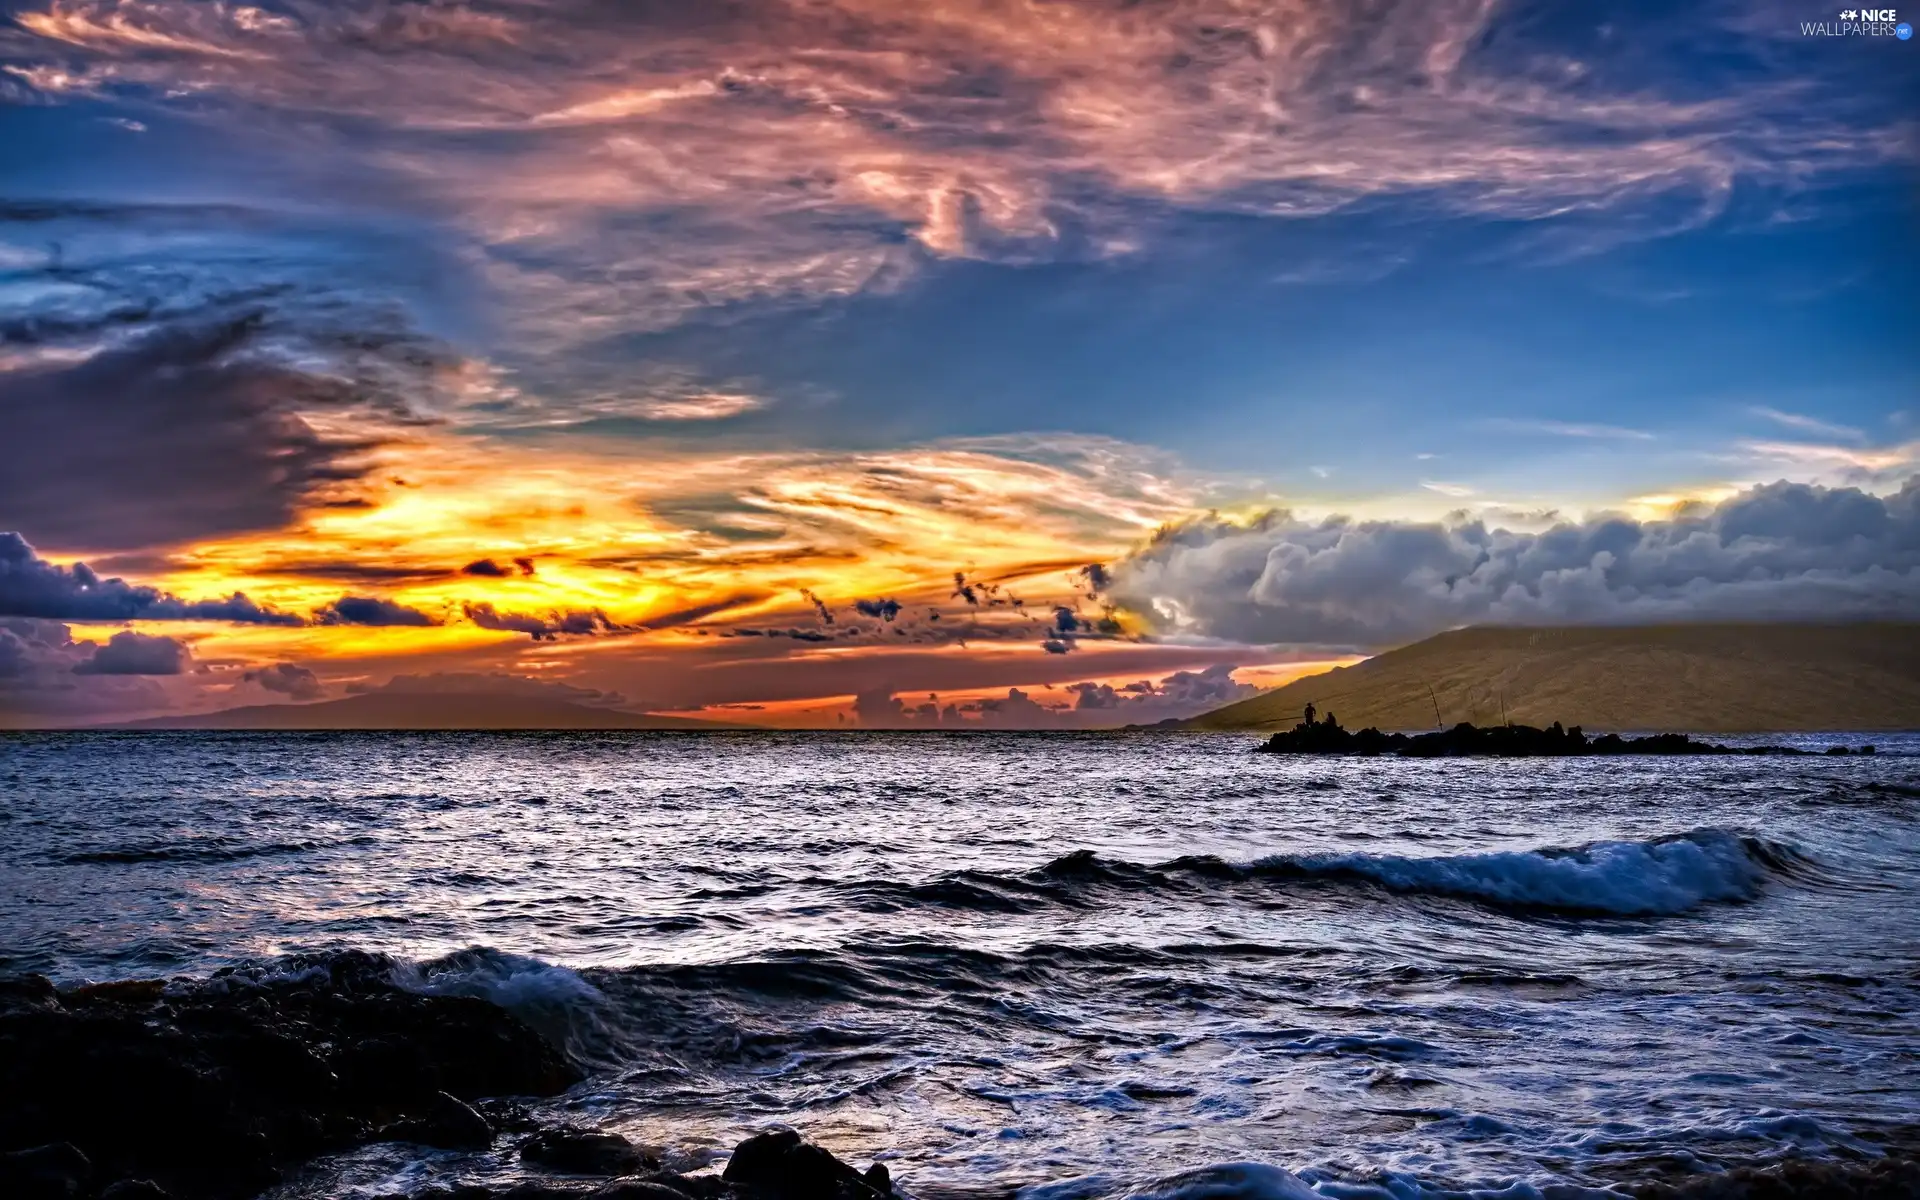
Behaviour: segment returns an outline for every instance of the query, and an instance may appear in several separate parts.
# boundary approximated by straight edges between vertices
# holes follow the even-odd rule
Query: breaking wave
[[[1367,854],[1325,854],[1271,857],[1254,864],[1251,871],[1270,876],[1342,877],[1365,880],[1396,892],[1456,896],[1520,908],[1548,909],[1575,914],[1648,916],[1680,914],[1709,903],[1756,899],[1768,879],[1802,873],[1807,860],[1791,847],[1714,828],[1642,841],[1604,841],[1577,847],[1426,858]]]
[[[1025,873],[962,872],[919,883],[868,879],[838,885],[856,908],[882,912],[920,905],[1006,913],[1029,911],[1052,904],[1088,906],[1098,903],[1101,891],[1179,891],[1245,881],[1363,884],[1402,894],[1460,898],[1508,908],[1594,916],[1649,917],[1681,914],[1708,904],[1756,900],[1771,879],[1813,880],[1822,877],[1818,865],[1791,845],[1714,827],[1642,840],[1601,841],[1577,846],[1432,857],[1358,853],[1274,854],[1243,864],[1205,855],[1187,856],[1149,867],[1078,850]]]

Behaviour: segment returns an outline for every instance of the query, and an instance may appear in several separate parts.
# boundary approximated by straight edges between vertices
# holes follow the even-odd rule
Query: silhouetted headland
[[[1332,713],[1316,721],[1310,705],[1305,719],[1290,729],[1274,734],[1256,750],[1266,753],[1327,756],[1474,757],[1566,757],[1621,756],[1874,754],[1871,744],[1854,749],[1838,744],[1823,752],[1776,745],[1737,747],[1697,740],[1681,733],[1663,733],[1626,738],[1612,733],[1589,738],[1580,727],[1564,728],[1558,721],[1545,729],[1515,724],[1481,727],[1463,722],[1450,728],[1420,734],[1386,733],[1373,726],[1354,732],[1341,727]]]

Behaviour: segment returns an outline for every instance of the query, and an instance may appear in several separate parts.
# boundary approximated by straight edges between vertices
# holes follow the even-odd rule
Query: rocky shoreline
[[[1466,723],[1423,734],[1387,733],[1372,727],[1353,732],[1341,727],[1330,713],[1322,721],[1306,720],[1273,735],[1255,751],[1275,754],[1371,757],[1385,755],[1413,758],[1462,757],[1559,757],[1736,755],[1759,756],[1820,756],[1873,755],[1876,749],[1871,743],[1854,749],[1840,744],[1819,752],[1784,746],[1735,747],[1697,740],[1680,733],[1663,733],[1628,739],[1614,733],[1589,738],[1578,725],[1568,730],[1558,722],[1545,729],[1515,724],[1481,727]]]
[[[271,971],[225,969],[204,980],[134,981],[61,989],[39,976],[0,978],[0,1196],[17,1200],[243,1200],[278,1185],[316,1158],[380,1142],[411,1143],[428,1149],[511,1152],[525,1176],[503,1186],[423,1184],[381,1200],[882,1200],[901,1195],[883,1164],[859,1171],[787,1128],[761,1132],[737,1144],[721,1173],[674,1173],[618,1133],[535,1121],[526,1100],[559,1095],[584,1079],[581,1071],[513,1014],[482,999],[412,992],[396,983],[393,959],[347,952],[279,960]],[[1789,1163],[1631,1185],[1625,1195],[1690,1200],[1832,1197],[1883,1200],[1920,1195],[1920,1168],[1910,1156],[1892,1153],[1872,1161]]]
[[[0,1195],[12,1200],[100,1197],[104,1200],[239,1200],[259,1194],[311,1159],[377,1142],[406,1142],[439,1149],[480,1150],[517,1143],[519,1160],[530,1169],[579,1178],[517,1184],[507,1193],[470,1188],[416,1192],[411,1200],[481,1200],[495,1194],[526,1200],[589,1196],[627,1200],[879,1200],[893,1191],[884,1166],[861,1174],[789,1132],[764,1133],[741,1142],[720,1177],[669,1174],[618,1133],[535,1126],[512,1098],[555,1097],[583,1079],[582,1072],[519,1018],[484,999],[410,992],[394,982],[392,959],[350,952],[281,961],[270,975],[228,970],[201,981],[128,981],[60,990],[42,976],[0,978]]]

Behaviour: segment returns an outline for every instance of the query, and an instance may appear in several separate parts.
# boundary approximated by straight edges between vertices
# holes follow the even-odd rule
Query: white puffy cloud
[[[1312,522],[1280,509],[1243,524],[1211,515],[1162,529],[1147,545],[1115,564],[1109,597],[1173,632],[1253,643],[1305,643],[1378,646],[1414,640],[1448,628],[1477,623],[1633,623],[1706,619],[1807,620],[1920,617],[1920,475],[1890,496],[1786,481],[1755,487],[1713,506],[1692,506],[1669,520],[1643,521],[1608,513],[1532,533],[1493,528],[1476,519],[1424,522],[1333,517]]]

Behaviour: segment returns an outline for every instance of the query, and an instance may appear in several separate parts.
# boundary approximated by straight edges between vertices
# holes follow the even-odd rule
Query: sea
[[[683,1171],[713,1165],[753,1130],[786,1124],[858,1165],[882,1160],[908,1196],[1034,1200],[1610,1196],[1649,1180],[1793,1158],[1867,1161],[1920,1136],[1920,736],[1769,738],[1808,747],[1876,742],[1875,756],[1416,761],[1258,756],[1253,736],[1150,733],[634,733],[428,734],[33,733],[0,736],[0,972],[41,972],[61,983],[291,970],[289,956],[350,948],[387,954],[405,987],[484,997],[525,1017],[592,1072],[541,1115],[625,1132]],[[514,1156],[383,1145],[316,1164],[276,1194],[290,1200],[513,1178]]]

